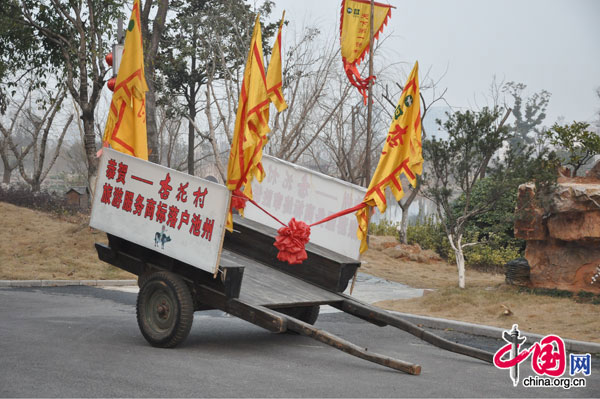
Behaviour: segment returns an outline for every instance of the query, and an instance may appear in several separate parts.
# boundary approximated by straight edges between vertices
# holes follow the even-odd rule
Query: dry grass
[[[415,288],[423,288],[434,289],[449,288],[457,286],[458,280],[458,276],[456,267],[445,262],[436,262],[420,263],[404,259],[394,259],[377,250],[369,250],[362,256],[363,262],[360,269],[363,272],[371,274],[394,281],[398,281]],[[473,287],[488,287],[504,283],[504,276],[499,274],[493,274],[476,271],[468,271],[467,276],[467,285]]]
[[[600,343],[600,305],[576,303],[573,299],[521,293],[518,288],[504,284],[504,275],[484,273],[467,269],[466,278],[467,289],[462,290],[458,288],[456,267],[443,262],[437,262],[426,264],[391,258],[377,250],[369,250],[364,255],[365,264],[361,267],[361,271],[418,288],[429,288],[434,289],[422,297],[408,300],[390,300],[377,303],[377,305],[387,309],[414,314],[445,318],[505,328],[509,328],[516,323],[523,330],[544,335],[553,333],[566,338]],[[511,315],[503,314],[506,309],[510,309]]]
[[[106,242],[106,234],[89,228],[87,218],[82,216],[63,219],[44,213],[0,202],[0,212],[2,223],[0,231],[0,279],[130,279],[136,277],[131,274],[100,261],[97,256],[94,246],[95,242]]]

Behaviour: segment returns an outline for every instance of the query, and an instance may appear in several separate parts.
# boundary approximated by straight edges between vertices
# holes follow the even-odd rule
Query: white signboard
[[[262,161],[266,176],[262,183],[254,182],[252,186],[255,201],[283,222],[287,224],[292,217],[309,224],[318,221],[332,214],[359,204],[365,196],[366,189],[285,161],[264,154]],[[357,224],[355,212],[316,226],[311,227],[310,242],[351,258],[358,261],[359,255],[360,241],[356,237]],[[250,203],[247,203],[244,213],[244,217],[277,229],[283,226]]]
[[[227,211],[230,199],[229,191],[222,185],[189,175],[112,150],[105,148],[99,164],[98,175],[90,222],[90,226],[159,252],[176,259],[212,273],[217,269],[223,240]]]

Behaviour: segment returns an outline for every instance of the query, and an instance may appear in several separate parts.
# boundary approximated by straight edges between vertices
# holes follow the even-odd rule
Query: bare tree
[[[167,13],[169,6],[169,0],[146,0],[142,8],[141,19],[141,26],[144,40],[144,52],[145,76],[149,91],[146,94],[146,118],[147,134],[149,153],[148,157],[151,162],[160,163],[159,127],[158,127],[156,107],[156,67],[155,62],[159,48],[160,40],[165,28]],[[156,11],[153,22],[149,20],[151,12],[156,7]]]
[[[182,125],[183,119],[181,115],[172,114],[163,106],[158,106],[156,111],[158,124],[159,154],[159,163],[175,169],[180,170],[182,165],[186,162],[187,150],[183,141]]]
[[[2,132],[14,156],[18,161],[18,166],[21,177],[30,185],[33,191],[39,191],[42,183],[47,176],[57,159],[66,133],[73,119],[73,113],[68,117],[57,140],[53,154],[48,154],[49,141],[55,122],[56,117],[66,96],[66,90],[62,87],[57,90],[56,94],[45,93],[47,97],[43,98],[48,105],[41,108],[43,114],[38,114],[35,110],[30,107],[23,110],[25,123],[21,125],[29,137],[29,144],[25,147],[19,148],[13,141],[9,131],[2,127]],[[31,158],[32,164],[31,172],[29,174],[25,167],[25,161],[26,157]],[[27,91],[28,97],[32,91]],[[20,111],[24,108],[20,106]],[[50,155],[49,159],[45,158]]]
[[[29,141],[29,144],[24,146],[24,142],[22,142],[22,135],[17,136],[19,128],[19,123],[24,106],[29,100],[33,87],[30,83],[22,99],[19,103],[14,104],[15,100],[7,100],[7,107],[11,105],[15,106],[10,114],[10,122],[7,124],[0,120],[0,130],[3,134],[0,138],[0,155],[3,165],[3,183],[10,184],[12,172],[16,169],[25,156],[30,150],[33,143]],[[22,148],[19,158],[14,156],[14,151],[11,151],[11,147]]]
[[[48,49],[48,59],[58,65],[64,72],[64,81],[71,95],[81,110],[81,119],[83,123],[85,152],[87,158],[88,178],[95,176],[97,167],[95,134],[94,129],[94,111],[98,103],[108,70],[108,67],[104,61],[104,56],[109,51],[108,44],[111,39],[112,23],[121,12],[119,3],[111,1],[101,1],[81,0],[65,2],[58,0],[19,0],[24,23],[34,28],[42,38]]]
[[[346,82],[340,86],[338,77],[339,61],[339,50],[336,42],[332,40],[329,45],[322,47],[322,42],[318,39],[320,32],[313,28],[307,28],[286,53],[285,63],[283,69],[284,80],[283,85],[288,107],[286,111],[274,115],[268,148],[269,153],[279,158],[293,162],[297,162],[305,151],[311,147],[327,127],[329,123],[347,100],[351,92],[351,86]]]

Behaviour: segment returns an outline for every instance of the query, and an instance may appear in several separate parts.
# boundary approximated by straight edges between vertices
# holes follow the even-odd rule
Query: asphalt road
[[[287,334],[277,335],[217,311],[197,313],[189,338],[175,350],[157,349],[148,345],[139,332],[135,315],[135,294],[90,287],[63,287],[65,288],[0,289],[0,396],[5,397],[464,397],[600,397],[600,360],[594,357],[586,388],[514,388],[507,372],[480,361],[441,350],[399,330],[390,327],[380,328],[342,313],[329,313],[320,316],[317,326],[376,352],[422,365],[421,376],[410,376],[351,356],[305,337]],[[448,333],[453,338],[493,351],[503,345],[499,340]],[[521,377],[531,375],[529,367],[521,366]]]

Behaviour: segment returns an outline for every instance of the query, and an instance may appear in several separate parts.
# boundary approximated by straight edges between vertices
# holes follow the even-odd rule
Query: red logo
[[[523,350],[519,348],[526,340],[526,336],[521,336],[516,323],[511,331],[504,331],[503,338],[507,343],[504,347],[500,348],[495,354],[493,360],[496,367],[502,369],[510,369],[512,382],[516,386],[519,380],[518,368],[521,363],[531,356],[531,362],[532,368],[539,376],[546,375],[552,377],[559,377],[563,375],[566,369],[567,359],[564,341],[559,337],[555,335],[549,335],[545,337],[539,342],[535,342],[529,349]],[[507,353],[509,358],[505,359]]]

